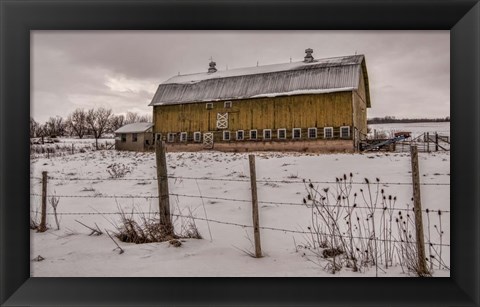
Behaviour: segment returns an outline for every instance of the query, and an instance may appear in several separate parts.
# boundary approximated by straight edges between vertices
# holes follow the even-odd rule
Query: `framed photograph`
[[[476,1],[362,2],[256,2],[78,1],[2,2],[1,191],[1,303],[5,305],[342,305],[478,305],[478,179],[479,31],[480,7]]]

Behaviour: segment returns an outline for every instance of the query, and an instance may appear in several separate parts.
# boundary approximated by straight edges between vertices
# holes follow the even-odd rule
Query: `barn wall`
[[[149,140],[149,144],[152,144],[153,140],[153,136],[152,133],[137,133],[137,142],[132,142],[133,137],[132,133],[126,133],[126,142],[122,143],[121,140],[116,138],[121,138],[121,134],[116,134],[115,147],[116,150],[142,151],[144,151],[148,148],[145,145],[145,140]]]
[[[356,142],[360,139],[364,139],[367,132],[367,107],[366,100],[367,102],[366,94],[366,90],[364,78],[360,73],[360,77],[358,90],[352,92],[353,112],[353,125],[358,129],[360,133],[355,137],[359,138],[355,140]]]
[[[307,95],[287,96],[271,98],[262,98],[242,100],[234,100],[231,108],[224,108],[224,101],[213,102],[213,109],[207,111],[205,103],[193,103],[177,105],[166,105],[154,107],[155,132],[165,135],[169,132],[217,131],[216,122],[217,113],[223,113],[228,112],[229,120],[228,131],[258,129],[272,129],[275,137],[277,128],[287,128],[287,139],[293,128],[302,128],[306,134],[306,128],[331,126],[335,127],[346,126],[352,126],[352,91],[314,95]]]

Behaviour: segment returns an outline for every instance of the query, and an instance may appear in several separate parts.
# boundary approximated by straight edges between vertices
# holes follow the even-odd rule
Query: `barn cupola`
[[[304,58],[304,62],[313,62],[314,59],[312,55],[313,51],[313,49],[309,48],[308,47],[305,51],[306,54]]]
[[[209,62],[209,66],[208,73],[215,73],[217,70],[215,66],[216,66],[216,64],[211,58],[210,64]]]

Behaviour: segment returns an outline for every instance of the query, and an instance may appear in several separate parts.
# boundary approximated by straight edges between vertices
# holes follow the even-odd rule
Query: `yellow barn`
[[[175,76],[160,84],[150,104],[153,108],[154,131],[157,140],[161,139],[165,141],[169,151],[194,151],[208,149],[224,151],[261,151],[266,150],[285,151],[342,152],[353,152],[358,149],[360,140],[365,138],[367,131],[367,110],[371,105],[367,70],[364,55],[357,55],[320,59],[313,59],[313,49],[307,49],[304,61],[219,71],[215,67],[215,62],[211,61],[208,71],[201,73]]]

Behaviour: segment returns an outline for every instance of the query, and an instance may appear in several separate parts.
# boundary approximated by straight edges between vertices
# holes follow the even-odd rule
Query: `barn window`
[[[180,141],[182,142],[186,142],[187,140],[187,132],[181,132],[180,137]]]
[[[256,140],[257,138],[257,130],[250,130],[250,139],[252,140]]]
[[[206,103],[206,109],[213,109],[213,103]]]
[[[301,137],[301,128],[293,128],[292,133],[292,139],[300,139]]]
[[[224,104],[224,108],[231,108],[232,106],[232,101],[225,101]]]
[[[132,142],[137,142],[138,136],[138,134],[136,133],[132,133]]]
[[[124,143],[126,142],[126,134],[124,133],[122,134],[121,135],[121,142]]]
[[[278,136],[278,139],[286,139],[286,129],[284,128],[280,129],[279,128],[277,132]]]
[[[168,133],[168,142],[174,142],[175,140],[175,133]]]
[[[161,140],[161,133],[157,133],[156,136],[156,140],[158,140],[156,141]]]
[[[350,136],[350,127],[348,126],[344,126],[340,127],[340,137],[343,138],[349,138]]]
[[[244,140],[244,131],[242,130],[238,130],[236,133],[236,139],[239,140]]]
[[[317,128],[308,128],[308,138],[313,139],[317,138]]]
[[[264,129],[263,132],[263,139],[266,140],[270,140],[271,138],[271,129]]]
[[[201,142],[201,132],[194,132],[194,142]]]
[[[324,130],[324,138],[333,138],[333,127],[325,127]]]
[[[223,131],[223,140],[228,141],[230,140],[230,131]]]

